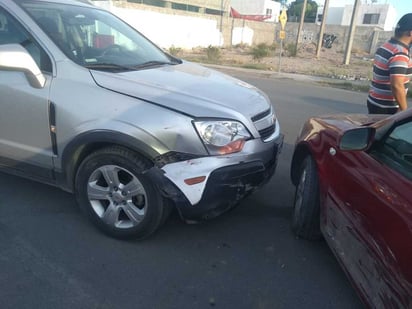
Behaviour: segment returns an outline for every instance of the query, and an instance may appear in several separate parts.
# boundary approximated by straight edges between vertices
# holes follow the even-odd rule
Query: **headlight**
[[[216,121],[198,121],[194,123],[199,135],[211,154],[227,154],[241,151],[246,140],[251,137],[244,125],[239,122],[226,120]]]

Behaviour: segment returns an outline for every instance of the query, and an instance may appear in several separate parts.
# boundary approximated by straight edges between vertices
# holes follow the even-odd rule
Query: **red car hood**
[[[376,122],[388,117],[388,115],[378,115],[356,114],[341,114],[339,115],[328,115],[312,118],[314,120],[324,125],[325,127],[338,129],[336,130],[340,131],[344,131],[356,127],[362,126],[369,125]]]
[[[357,127],[371,125],[388,117],[388,115],[378,115],[356,114],[341,114],[337,115],[327,115],[310,118],[305,123],[298,137],[296,142],[312,140],[320,138],[320,135],[327,135],[329,142],[335,145],[337,144],[343,132]]]

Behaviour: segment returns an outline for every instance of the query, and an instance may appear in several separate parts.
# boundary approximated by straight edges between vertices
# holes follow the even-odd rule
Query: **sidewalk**
[[[231,72],[239,72],[249,74],[254,74],[268,78],[275,79],[290,79],[298,81],[306,82],[310,82],[320,84],[325,84],[358,91],[363,88],[367,89],[371,81],[365,80],[353,80],[337,79],[325,77],[297,74],[279,72],[260,70],[228,66],[208,64],[201,64],[201,65],[218,70],[230,73]]]

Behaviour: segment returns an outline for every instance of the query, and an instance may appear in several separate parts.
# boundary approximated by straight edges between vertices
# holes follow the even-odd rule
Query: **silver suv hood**
[[[97,85],[105,88],[151,102],[196,117],[235,117],[237,112],[249,118],[270,108],[269,100],[265,94],[253,86],[224,74],[189,62],[183,62],[182,64],[122,73],[110,73],[99,71],[90,71]]]

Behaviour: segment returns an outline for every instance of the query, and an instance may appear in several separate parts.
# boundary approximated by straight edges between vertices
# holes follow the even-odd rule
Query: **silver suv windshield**
[[[181,62],[166,54],[132,27],[110,13],[93,7],[38,1],[23,1],[18,2],[22,7],[65,54],[69,58],[78,64],[91,69],[117,71],[144,69],[156,66],[176,64]]]

